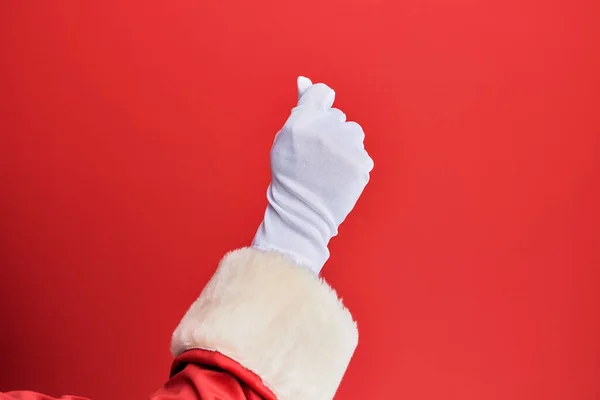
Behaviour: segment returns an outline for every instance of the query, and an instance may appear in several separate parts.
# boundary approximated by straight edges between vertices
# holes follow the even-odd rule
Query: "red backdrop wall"
[[[337,288],[359,321],[362,340],[337,397],[341,399],[600,399],[600,211],[600,28],[600,3],[593,0],[524,1],[424,0],[264,1],[239,1],[151,2],[0,2],[0,390],[27,388],[54,394],[71,393],[98,398],[142,398],[160,385],[169,372],[169,336],[188,305],[194,300],[225,251],[249,243],[262,216],[269,177],[267,152],[295,99],[295,77],[302,73],[337,89],[339,106],[366,128],[368,148],[376,162],[370,185],[334,243],[325,276]]]

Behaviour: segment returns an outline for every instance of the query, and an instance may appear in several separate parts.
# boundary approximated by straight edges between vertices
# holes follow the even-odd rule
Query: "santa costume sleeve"
[[[151,396],[151,400],[276,400],[319,400],[332,399],[358,342],[357,327],[350,314],[332,288],[323,280],[305,268],[299,267],[278,252],[268,252],[252,248],[245,248],[228,253],[220,263],[219,267],[196,301],[191,306],[174,332],[171,347],[175,360],[172,366],[170,378],[163,387]],[[0,399],[51,400],[46,396],[31,392],[10,392],[0,395]],[[62,397],[66,400],[81,400],[81,397]]]

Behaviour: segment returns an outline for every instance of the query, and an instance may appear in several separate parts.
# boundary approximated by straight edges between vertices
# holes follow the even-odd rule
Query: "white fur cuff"
[[[280,400],[329,400],[333,398],[358,342],[358,330],[348,310],[344,307],[331,287],[307,269],[297,266],[280,254],[248,248],[232,252],[225,256],[216,272],[199,297],[192,305],[173,334],[171,348],[175,357],[187,350],[197,348],[217,351],[231,358],[258,375]]]

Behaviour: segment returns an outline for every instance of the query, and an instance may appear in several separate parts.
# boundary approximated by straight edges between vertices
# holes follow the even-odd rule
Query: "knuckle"
[[[346,114],[339,109],[335,108],[333,108],[329,110],[329,115],[330,115],[337,120],[344,122],[346,121]]]

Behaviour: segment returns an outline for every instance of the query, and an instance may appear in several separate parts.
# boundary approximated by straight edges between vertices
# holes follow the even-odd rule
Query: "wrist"
[[[251,246],[261,250],[279,252],[298,265],[309,269],[317,275],[329,257],[329,252],[327,245],[330,237],[324,237],[314,225],[281,210],[277,210],[269,203],[262,222],[258,229]]]

